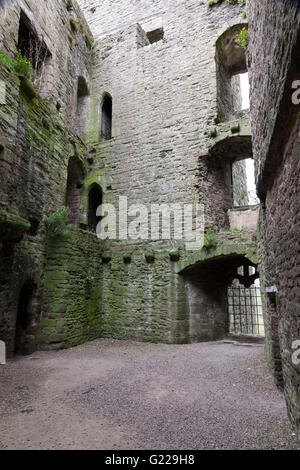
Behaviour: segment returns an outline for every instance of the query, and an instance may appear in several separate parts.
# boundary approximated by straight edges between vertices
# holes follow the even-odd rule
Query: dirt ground
[[[38,352],[31,356],[15,359],[0,368],[0,449],[147,449],[168,450],[195,449],[292,449],[296,447],[295,437],[289,424],[283,395],[277,390],[266,367],[262,345],[237,345],[218,342],[184,345],[172,345],[150,344],[110,340],[98,340],[73,349],[56,352]]]

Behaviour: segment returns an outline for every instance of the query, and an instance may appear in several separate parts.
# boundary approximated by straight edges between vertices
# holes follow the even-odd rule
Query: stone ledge
[[[6,242],[13,243],[17,243],[22,240],[24,235],[30,228],[30,223],[26,220],[21,217],[15,212],[10,211],[9,209],[5,210],[6,209],[0,209],[0,240]]]
[[[181,273],[186,269],[190,268],[198,263],[205,261],[237,255],[243,256],[250,260],[253,264],[258,264],[257,241],[257,235],[256,231],[242,231],[240,232],[221,232],[216,235],[217,245],[209,248],[204,247],[200,250],[192,252],[184,257],[178,264],[176,271],[177,273]]]

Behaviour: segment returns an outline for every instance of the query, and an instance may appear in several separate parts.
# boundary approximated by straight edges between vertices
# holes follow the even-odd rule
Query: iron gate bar
[[[228,303],[229,325],[230,332],[237,334],[255,335],[264,336],[264,326],[262,312],[262,305],[260,291],[260,287],[253,285],[250,288],[239,285],[240,286],[230,286],[228,289]]]

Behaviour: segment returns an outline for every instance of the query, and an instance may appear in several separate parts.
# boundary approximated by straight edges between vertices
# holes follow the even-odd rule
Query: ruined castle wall
[[[99,336],[170,342],[185,342],[196,339],[190,329],[188,290],[177,265],[191,255],[183,249],[178,257],[173,242],[156,243],[148,254],[150,242],[132,243],[99,242],[95,234],[73,228],[70,234],[57,240],[49,240],[45,225],[45,217],[65,203],[68,161],[71,157],[79,160],[83,169],[83,181],[80,217],[81,228],[87,228],[89,188],[96,183],[101,186],[104,202],[118,203],[119,195],[128,196],[130,203],[180,202],[187,203],[212,201],[206,207],[207,226],[216,225],[219,230],[229,226],[227,213],[231,196],[226,185],[220,183],[221,190],[230,194],[227,202],[215,200],[211,191],[219,181],[220,175],[212,176],[209,186],[199,172],[199,153],[208,151],[222,136],[226,139],[239,131],[224,123],[214,136],[208,131],[218,117],[215,45],[218,37],[233,25],[243,23],[240,6],[223,3],[210,9],[206,3],[196,1],[156,2],[126,2],[80,3],[97,41],[91,52],[90,33],[74,3],[53,0],[48,11],[35,2],[26,2],[24,8],[27,15],[53,44],[46,43],[51,55],[48,78],[37,97],[32,99],[20,85],[20,79],[1,66],[1,76],[7,80],[8,106],[0,109],[5,153],[1,152],[5,173],[5,211],[12,208],[17,212],[20,232],[28,220],[38,224],[37,230],[8,248],[6,240],[1,253],[3,266],[1,273],[1,310],[5,318],[1,332],[12,353],[18,300],[22,285],[29,278],[36,284],[35,315],[29,340],[35,341],[34,333],[38,330],[38,346],[45,348],[68,347]],[[111,94],[113,102],[112,140],[100,142],[100,107],[105,93]],[[82,132],[76,117],[77,79],[84,76],[89,93],[85,101],[87,116],[82,117],[86,125],[81,140],[74,134],[75,126]],[[11,58],[15,49],[18,7],[14,4],[6,13],[6,21],[13,21],[11,41],[3,38],[1,47]],[[155,30],[158,35],[164,27],[163,40],[150,44],[147,33]],[[235,242],[215,256],[225,256],[241,247]],[[205,330],[219,331],[211,314]],[[209,249],[198,254],[202,259],[212,253]],[[90,79],[88,71],[90,60],[92,64]]]
[[[294,1],[278,2],[271,3],[266,0],[259,2],[251,0],[249,8],[251,74],[251,109],[258,188],[264,202],[260,219],[261,245],[262,260],[261,271],[263,285],[266,331],[266,349],[267,357],[278,384],[284,388],[290,418],[300,436],[300,402],[299,398],[300,374],[299,365],[292,362],[292,342],[300,339],[300,309],[299,284],[300,272],[299,243],[300,203],[299,116],[299,106],[292,103],[292,82],[300,77],[299,61],[300,11],[299,3]]]
[[[45,40],[51,55],[48,74],[39,94],[29,82],[20,77],[0,62],[0,79],[4,82],[6,90],[6,103],[0,105],[0,144],[2,149],[0,157],[1,178],[0,229],[1,284],[0,291],[0,336],[7,344],[8,354],[13,354],[19,297],[22,288],[26,282],[33,283],[36,291],[31,322],[28,332],[27,352],[36,347],[36,335],[40,319],[44,317],[43,306],[44,302],[43,297],[49,295],[47,283],[43,283],[43,275],[47,234],[45,223],[46,216],[65,203],[68,159],[75,154],[84,159],[83,146],[73,133],[73,122],[72,117],[76,108],[77,74],[82,74],[88,77],[88,66],[90,58],[90,49],[86,42],[86,35],[91,35],[77,6],[72,12],[67,10],[65,1],[51,0],[45,9],[45,2],[6,2],[4,14],[1,18],[0,48],[9,58],[14,58],[17,46],[18,25],[21,5],[36,30]],[[71,31],[70,18],[71,14],[81,26],[77,31]],[[18,238],[14,235],[20,231]],[[61,106],[56,107],[58,101]]]
[[[97,40],[94,57],[89,140],[96,152],[95,171],[99,168],[109,181],[109,202],[116,202],[119,195],[127,195],[131,202],[193,202],[198,199],[197,181],[198,154],[211,145],[211,140],[204,133],[208,125],[212,125],[217,115],[217,85],[215,55],[215,44],[221,28],[237,23],[242,23],[240,7],[225,4],[209,9],[207,4],[196,1],[187,2],[179,0],[170,2],[160,1],[129,2],[124,1],[104,2],[99,6],[94,2],[81,0],[80,4]],[[110,93],[113,99],[113,137],[111,141],[99,143],[100,123],[100,106],[104,92]],[[164,40],[141,47],[139,39],[140,31],[137,24],[146,32],[162,27],[164,31]]]
[[[298,2],[293,0],[274,2],[277,6],[265,0],[256,5],[254,0],[250,0],[248,16],[251,23],[250,28],[251,35],[250,40],[250,57],[251,111],[251,118],[252,132],[256,137],[253,143],[255,155],[260,157],[256,159],[256,171],[260,189],[264,192],[264,183],[263,178],[265,169],[272,164],[267,160],[276,125],[280,117],[279,112],[284,101],[287,85],[290,80],[288,73],[292,65],[293,59],[292,52],[297,42],[299,25]],[[278,160],[273,157],[274,165],[278,164]],[[291,103],[291,92],[287,101]],[[284,117],[289,117],[286,109]]]
[[[206,131],[218,118],[216,54],[216,40],[231,26],[243,23],[240,6],[223,4],[210,9],[206,2],[177,0],[172,2],[158,1],[129,2],[122,0],[102,3],[80,0],[80,4],[96,39],[93,61],[88,138],[92,162],[85,183],[85,192],[95,182],[102,187],[104,201],[118,206],[119,196],[127,196],[129,205],[142,202],[149,208],[152,203],[205,203],[206,226],[217,230],[230,227],[227,212],[233,204],[230,188],[230,165],[224,161],[211,159],[207,168],[199,162],[199,154],[212,146],[216,141]],[[103,297],[106,301],[103,334],[119,338],[128,337],[139,339],[181,342],[190,340],[188,294],[182,278],[172,272],[176,267],[168,255],[176,243],[167,241],[154,243],[150,240],[140,243],[138,251],[132,241],[133,256],[131,263],[125,265],[121,255],[130,249],[130,243],[123,241],[119,244],[120,257],[118,264],[114,259],[119,256],[114,253],[113,262],[103,266]],[[101,104],[106,92],[113,98],[112,139],[100,143]],[[163,29],[163,39],[152,44],[147,43],[147,32]],[[144,259],[150,244],[155,252],[155,261],[149,264]],[[214,329],[214,319],[212,314],[206,325],[206,332]],[[226,136],[232,136],[229,125]],[[209,171],[212,165],[216,171]],[[211,331],[208,336],[215,337]]]
[[[60,115],[65,120],[65,124],[70,130],[72,129],[76,105],[77,79],[81,74],[89,84],[89,71],[90,51],[86,43],[92,37],[84,17],[75,2],[68,2],[64,0],[53,0],[38,2],[30,0],[4,1],[4,12],[0,24],[0,50],[11,57],[15,56],[18,43],[18,38],[20,11],[24,12],[37,36],[45,42],[50,55],[46,65],[40,92],[41,95],[54,110],[57,104],[60,108]]]

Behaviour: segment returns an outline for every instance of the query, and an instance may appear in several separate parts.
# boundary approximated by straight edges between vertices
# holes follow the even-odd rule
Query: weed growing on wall
[[[66,236],[70,234],[70,230],[68,226],[68,222],[69,210],[65,206],[61,206],[57,211],[49,215],[46,220],[47,235],[51,238]]]
[[[239,45],[247,51],[248,47],[249,37],[249,33],[248,28],[247,30],[244,26],[240,32],[236,34],[237,41]]]
[[[22,55],[21,50],[18,50],[14,68],[15,68],[16,73],[23,76],[28,79],[30,79],[32,75],[33,70],[31,62],[25,57]]]
[[[0,53],[0,60],[4,66],[5,66],[12,72],[14,72],[25,77],[25,78],[30,79],[32,75],[33,68],[31,63],[27,58],[23,56],[20,50],[19,49],[16,56],[16,60],[10,58],[3,53]]]
[[[208,248],[213,247],[217,245],[216,235],[214,229],[212,228],[210,228],[206,230],[204,237],[204,247]]]
[[[234,5],[238,4],[240,7],[244,7],[246,4],[246,0],[226,0],[226,3],[229,4]],[[223,2],[223,0],[209,0],[208,2],[208,6],[211,7],[215,5],[219,4]]]

